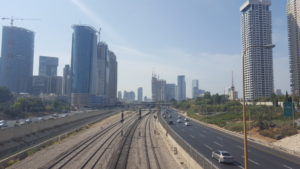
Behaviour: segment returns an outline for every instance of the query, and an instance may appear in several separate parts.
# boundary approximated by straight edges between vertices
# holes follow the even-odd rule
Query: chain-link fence
[[[161,114],[159,113],[158,117],[159,121],[161,124],[165,129],[170,136],[188,153],[203,169],[218,169],[220,168],[215,165],[208,159],[194,148],[188,143],[180,136],[167,124],[166,120],[162,118]]]

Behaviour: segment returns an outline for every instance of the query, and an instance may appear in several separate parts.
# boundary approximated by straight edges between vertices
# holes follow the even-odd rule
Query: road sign
[[[284,105],[284,116],[289,117],[293,116],[293,103],[291,102],[285,102]]]

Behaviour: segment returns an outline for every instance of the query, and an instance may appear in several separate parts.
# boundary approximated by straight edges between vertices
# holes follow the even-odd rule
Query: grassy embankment
[[[242,120],[242,106],[239,102],[229,101],[225,97],[219,101],[211,101],[214,96],[210,96],[210,99],[206,98],[199,98],[195,100],[190,100],[178,103],[174,103],[174,107],[181,110],[186,111],[188,116],[203,122],[214,124],[220,127],[236,132],[242,133],[243,129]],[[279,139],[299,133],[293,126],[291,118],[284,117],[282,108],[274,106],[268,106],[248,105],[247,108],[247,117],[249,121],[248,125],[249,129],[257,131],[260,135],[268,137],[275,139]],[[296,118],[300,117],[299,113],[296,113]]]

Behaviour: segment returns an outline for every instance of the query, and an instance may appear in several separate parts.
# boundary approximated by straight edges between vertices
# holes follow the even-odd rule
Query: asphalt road
[[[184,139],[192,146],[201,153],[207,158],[212,160],[215,165],[223,169],[228,169],[243,168],[243,140],[239,138],[205,126],[195,122],[189,120],[190,126],[184,126],[184,118],[185,117],[181,116],[182,123],[177,123],[178,115],[180,115],[176,112],[171,112],[172,117],[170,118],[167,117],[166,120],[171,120],[175,123],[170,126]],[[248,164],[250,169],[300,169],[300,158],[281,152],[272,149],[264,146],[253,143],[249,143],[249,150],[248,157],[249,155],[249,160]],[[235,164],[219,164],[217,160],[211,158],[212,151],[216,150],[224,150],[229,151],[235,160]]]

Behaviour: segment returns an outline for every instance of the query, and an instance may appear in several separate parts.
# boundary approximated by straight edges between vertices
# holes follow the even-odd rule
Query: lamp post
[[[246,47],[243,51],[242,61],[243,63],[242,67],[243,71],[242,70],[243,78],[243,123],[244,141],[244,169],[248,169],[248,154],[247,137],[247,127],[246,122],[247,124],[246,109],[246,99],[245,92],[246,94],[245,87],[245,55],[247,51],[251,48],[258,48],[271,49],[275,47],[275,45],[273,44],[269,44],[267,45],[258,45],[250,46]]]

